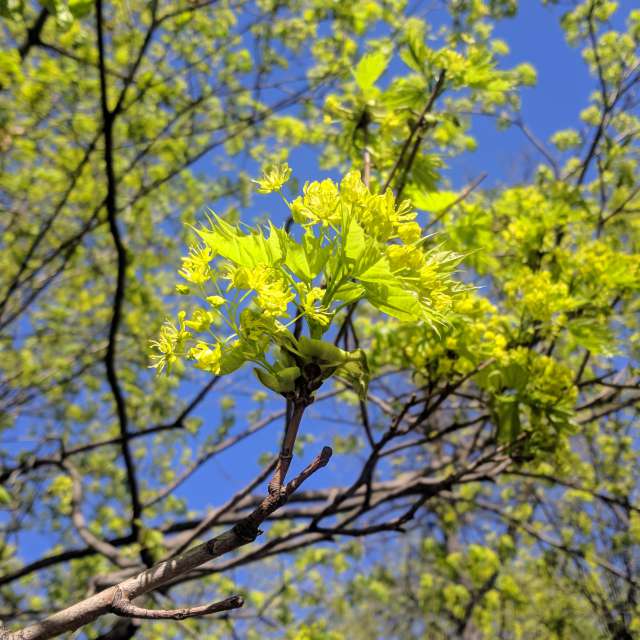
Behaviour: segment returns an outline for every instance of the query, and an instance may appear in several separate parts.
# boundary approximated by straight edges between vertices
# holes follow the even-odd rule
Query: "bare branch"
[[[414,136],[424,124],[425,118],[432,109],[443,87],[446,72],[443,68],[440,73],[425,106],[418,119],[415,125],[411,130],[409,135],[406,139],[393,167],[381,191],[385,192],[391,185],[396,173],[400,167],[406,153],[410,146]]]
[[[82,488],[82,479],[76,468],[68,460],[60,464],[69,475],[72,481],[72,493],[71,500],[72,514],[71,518],[74,526],[85,543],[96,551],[110,560],[119,567],[127,567],[134,566],[136,563],[123,557],[120,553],[117,548],[93,534],[87,525],[82,510],[83,491]]]
[[[206,605],[168,610],[158,610],[143,608],[135,605],[123,595],[122,591],[117,589],[111,608],[112,612],[120,616],[141,619],[167,619],[180,620],[191,617],[196,617],[243,607],[244,601],[242,597],[235,595],[224,600]]]
[[[161,562],[142,572],[94,595],[51,616],[40,622],[15,632],[3,634],[2,640],[46,640],[79,628],[107,613],[118,613],[117,608],[123,600],[131,601],[170,582],[209,561],[254,541],[261,532],[259,527],[273,512],[286,503],[288,499],[306,479],[327,464],[332,454],[331,448],[326,447],[298,476],[291,481],[276,495],[269,493],[251,513],[230,529],[206,542],[174,558]],[[172,611],[167,617],[177,618],[176,612]]]

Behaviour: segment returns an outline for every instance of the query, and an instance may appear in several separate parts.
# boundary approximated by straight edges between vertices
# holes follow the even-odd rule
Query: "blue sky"
[[[522,91],[522,112],[524,121],[536,136],[546,142],[556,130],[579,126],[578,113],[587,105],[593,84],[579,51],[566,43],[559,22],[563,9],[558,7],[544,7],[539,0],[522,0],[518,17],[499,22],[493,34],[509,44],[510,53],[502,59],[505,69],[524,62],[532,63],[538,74],[538,85]],[[483,186],[490,186],[522,180],[527,169],[531,170],[542,158],[519,129],[498,130],[493,119],[477,117],[471,130],[478,142],[477,150],[454,159],[442,176],[458,189],[484,171],[489,174]],[[183,485],[177,493],[188,499],[190,506],[197,508],[222,501],[254,476],[258,469],[257,456],[268,449],[275,452],[282,425],[281,420],[243,443],[218,456]],[[338,416],[335,403],[311,406],[301,429],[301,434],[312,434],[317,443],[305,447],[304,459],[294,459],[292,472],[302,467],[335,434],[348,435],[352,430],[320,418]],[[292,154],[290,161],[296,175],[301,181],[326,177],[315,162],[317,150],[303,147]],[[321,473],[311,481],[311,485],[337,484],[351,479],[356,470],[344,464],[336,457],[324,479]],[[275,195],[255,201],[258,212],[274,208],[273,218],[286,213]],[[203,413],[207,422],[215,421],[217,400],[213,397]],[[235,397],[238,411],[238,428],[242,427],[242,407],[249,395]],[[626,16],[634,4],[628,0],[621,3],[620,16]],[[249,374],[239,384],[246,389],[256,388]],[[269,403],[268,413],[279,406],[277,398],[275,403]]]
[[[566,44],[558,21],[563,8],[542,6],[540,0],[521,0],[518,17],[498,23],[494,34],[508,43],[512,52],[503,59],[506,69],[524,61],[533,64],[538,74],[538,85],[522,91],[524,121],[539,138],[546,142],[555,130],[579,126],[578,114],[587,104],[589,95],[594,86],[578,51]],[[478,143],[477,150],[455,159],[443,175],[457,189],[484,171],[488,173],[487,186],[521,180],[527,167],[532,169],[541,157],[519,130],[498,131],[492,119],[477,118],[472,129]],[[215,458],[197,472],[177,490],[177,495],[187,498],[190,508],[201,509],[209,505],[220,504],[252,478],[259,469],[258,456],[267,449],[276,452],[283,422],[279,420],[263,431]],[[345,413],[343,408],[338,412],[336,403],[324,403],[311,407],[301,430],[302,434],[313,434],[317,442],[306,447],[304,457],[293,461],[292,473],[299,469],[336,434],[347,435],[350,431],[330,420]],[[252,375],[248,372],[224,392],[234,396],[238,410],[238,431],[245,427],[243,407],[254,408],[248,399],[256,387]],[[296,174],[302,181],[324,177],[315,163],[316,150],[303,149],[294,153],[292,160]],[[353,466],[343,464],[340,456],[336,456],[327,472],[314,478],[308,486],[346,483],[351,479],[355,470]],[[218,426],[220,394],[214,392],[197,413],[204,419],[203,434],[213,433]],[[27,557],[38,556],[49,548],[51,541],[44,536],[30,536],[29,544],[22,549]],[[261,211],[279,204],[276,197],[255,202]],[[626,16],[635,3],[630,0],[621,1],[619,15]],[[281,406],[281,401],[271,399],[265,409],[267,413]],[[205,171],[208,160],[204,158],[198,166]]]

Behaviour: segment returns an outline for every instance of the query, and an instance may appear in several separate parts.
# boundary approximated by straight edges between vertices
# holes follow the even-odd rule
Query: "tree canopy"
[[[518,14],[517,0],[458,0],[447,2],[292,0],[40,0],[0,0],[0,578],[1,640],[41,639],[62,636],[100,640],[199,638],[554,640],[582,638],[628,640],[640,634],[639,300],[640,9],[604,0],[551,1],[567,42],[580,53],[594,85],[573,129],[558,129],[547,141],[530,129],[522,113],[522,90],[537,84],[533,65],[507,65],[509,43],[495,36],[496,25]],[[496,121],[495,149],[505,130],[519,131],[536,156],[529,172],[487,180],[485,171],[457,185],[449,167],[477,147],[474,127],[480,119]]]

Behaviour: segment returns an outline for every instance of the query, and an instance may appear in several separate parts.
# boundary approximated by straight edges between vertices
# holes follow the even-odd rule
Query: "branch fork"
[[[240,608],[244,600],[237,594],[221,601],[199,606],[166,610],[147,609],[133,604],[134,599],[168,584],[214,558],[227,554],[255,540],[261,532],[259,527],[271,514],[284,504],[305,480],[327,464],[332,454],[331,447],[324,447],[321,453],[295,478],[280,488],[277,494],[268,493],[254,510],[230,529],[209,540],[167,560],[160,562],[136,575],[85,599],[36,623],[15,632],[0,631],[0,640],[47,640],[75,630],[110,612],[124,618],[180,620]]]

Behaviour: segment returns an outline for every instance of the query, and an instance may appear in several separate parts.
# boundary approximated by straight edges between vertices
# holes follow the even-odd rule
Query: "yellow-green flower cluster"
[[[187,355],[191,359],[195,361],[195,366],[200,369],[219,375],[221,368],[221,360],[222,352],[219,344],[211,345],[204,342],[198,342],[195,346],[190,349]]]
[[[227,264],[225,278],[229,280],[229,286],[227,290],[233,288],[252,291],[256,293],[255,302],[268,317],[288,317],[287,308],[289,304],[295,297],[284,274],[281,270],[267,265],[260,264],[253,268],[249,268]]]
[[[506,283],[504,287],[505,292],[509,297],[516,308],[524,312],[529,319],[549,322],[552,316],[557,313],[568,311],[574,304],[570,296],[567,284],[561,281],[555,281],[549,271],[540,271],[530,272],[524,271],[512,280]]]
[[[305,183],[303,190],[303,195],[295,199],[290,206],[295,221],[303,225],[320,224],[324,227],[341,225],[344,219],[353,217],[367,233],[379,240],[386,241],[399,238],[406,243],[412,243],[420,240],[421,228],[415,221],[416,213],[412,211],[410,202],[406,200],[397,205],[392,191],[388,189],[384,194],[372,194],[362,181],[358,171],[351,171],[345,175],[339,186],[329,179],[319,182]]]
[[[289,180],[292,170],[285,162],[284,164],[271,167],[266,170],[261,178],[253,181],[254,183],[258,184],[258,192],[260,193],[267,194],[275,191],[279,192],[284,184]]]
[[[302,310],[306,316],[323,327],[327,327],[331,321],[333,316],[328,307],[322,306],[322,301],[326,292],[318,287],[313,287],[305,291],[302,297]]]
[[[152,367],[157,368],[160,373],[165,369],[170,370],[171,366],[184,354],[184,346],[188,339],[191,338],[191,333],[185,329],[185,320],[186,312],[182,311],[178,315],[178,326],[174,325],[171,321],[167,320],[161,327],[158,340],[151,340],[151,346],[159,353],[151,354]]]
[[[214,257],[211,249],[207,246],[191,245],[188,256],[182,258],[182,267],[178,273],[187,281],[197,285],[204,285],[211,277],[210,263]]]
[[[453,374],[466,375],[483,363],[493,359],[502,360],[508,354],[508,327],[493,304],[469,289],[454,298],[448,324],[436,333],[421,325],[399,325],[394,321],[379,322],[370,327],[362,328],[366,335],[371,335],[372,341],[370,361],[373,370],[384,369],[390,366],[396,368],[408,368],[416,372],[419,378],[443,379]]]
[[[292,202],[291,209],[294,221],[301,224],[314,224],[319,223],[324,226],[339,225],[342,219],[339,194],[337,186],[329,178],[321,182],[305,183],[303,190],[303,196],[298,197]]]
[[[362,353],[347,354],[321,341],[337,313],[363,298],[380,311],[405,322],[434,324],[445,319],[460,288],[451,278],[460,256],[435,248],[427,249],[416,216],[407,201],[396,204],[392,191],[373,195],[355,171],[351,171],[337,184],[330,180],[305,184],[302,195],[288,205],[295,221],[301,225],[298,231],[273,227],[242,230],[213,215],[208,227],[195,229],[202,243],[191,247],[179,272],[192,286],[178,291],[199,295],[201,302],[187,315],[180,313],[180,329],[166,324],[154,346],[160,353],[155,364],[160,370],[182,356],[194,362],[197,368],[216,374],[230,373],[248,360],[260,365],[260,381],[281,394],[293,389],[300,365],[307,357],[323,363],[321,377],[341,370],[361,391],[366,388],[367,366]],[[292,172],[287,165],[270,168],[258,182],[260,192],[279,191]],[[294,336],[289,328],[296,321],[305,322],[310,340]],[[220,335],[220,328],[227,327],[226,335]]]

